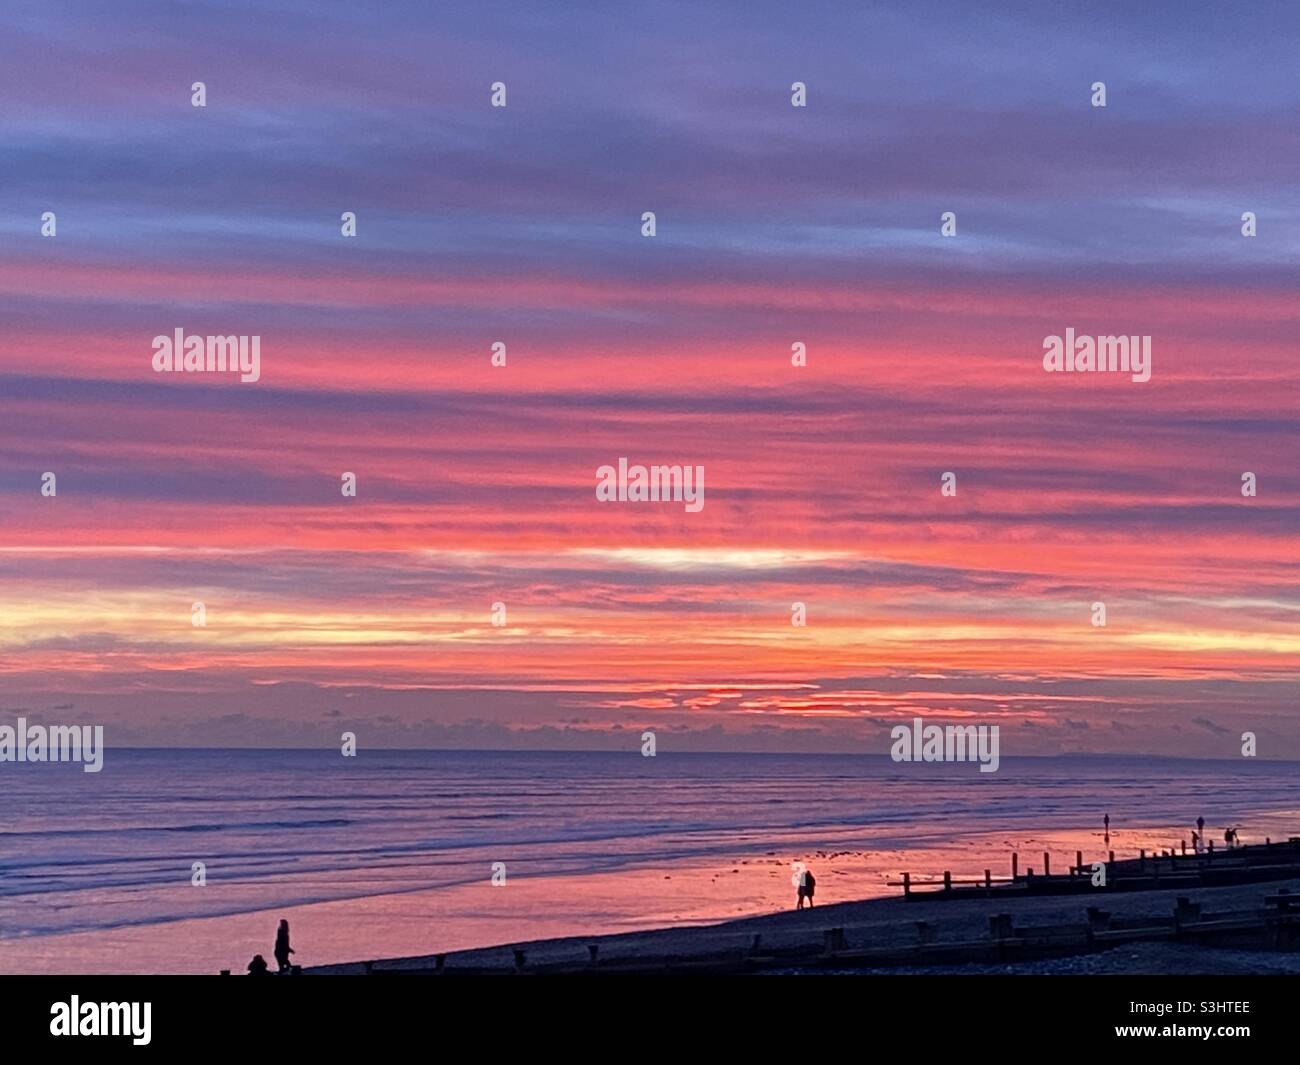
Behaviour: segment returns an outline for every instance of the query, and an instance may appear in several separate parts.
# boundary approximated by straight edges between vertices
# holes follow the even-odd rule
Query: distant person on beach
[[[267,975],[269,970],[269,966],[262,955],[256,954],[247,967],[248,975]]]
[[[810,909],[814,904],[815,878],[810,870],[804,870],[801,874],[798,889],[797,909],[802,909],[806,900]]]
[[[275,944],[274,955],[279,967],[279,972],[284,973],[290,969],[289,955],[296,953],[290,946],[289,927],[287,920],[282,919],[279,924]]]
[[[1202,843],[1201,837],[1197,832],[1193,831],[1192,836],[1192,841],[1194,854],[1200,854]]]
[[[1104,842],[1109,843],[1109,828],[1110,820],[1108,812],[1104,817],[1103,821],[1104,825]]]
[[[1228,847],[1230,849],[1236,846],[1238,841],[1236,830],[1232,828],[1225,829],[1224,837],[1225,843]]]
[[[1202,838],[1204,838],[1204,830],[1205,822],[1203,817],[1198,817],[1196,824],[1197,824],[1197,829]]]

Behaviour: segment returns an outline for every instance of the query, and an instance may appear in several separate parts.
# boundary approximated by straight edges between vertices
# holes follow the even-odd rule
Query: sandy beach
[[[579,965],[589,960],[589,945],[598,945],[600,964],[614,969],[622,961],[671,957],[684,966],[693,958],[747,950],[758,934],[766,951],[820,947],[826,928],[842,928],[848,948],[909,946],[916,942],[918,921],[932,922],[944,939],[965,940],[987,936],[989,915],[1009,912],[1018,924],[1052,925],[1079,921],[1095,898],[1071,896],[944,900],[881,898],[841,903],[687,928],[682,927],[607,936],[582,936],[532,941],[448,954],[444,961],[445,969],[492,967],[508,970],[515,965],[515,950],[523,950],[530,965]],[[929,965],[852,968],[855,972],[1004,974],[1008,973],[1187,974],[1300,973],[1300,953],[1222,949],[1181,944],[1139,943],[1094,953],[1014,964]],[[1284,889],[1300,893],[1300,876],[1290,880],[1230,887],[1105,894],[1104,905],[1115,917],[1168,917],[1181,895],[1200,903],[1205,912],[1226,912],[1261,906],[1264,897]],[[370,966],[374,972],[426,971],[434,966],[433,957],[377,961]],[[367,966],[361,962],[303,970],[320,974],[364,973]],[[808,971],[835,972],[834,966]]]
[[[1166,850],[1161,858],[1123,859],[1109,865],[1110,888],[1058,868],[1055,877],[1020,877],[1015,884],[937,890],[826,904],[717,923],[602,936],[571,936],[512,943],[493,948],[320,967],[314,973],[488,972],[673,971],[856,971],[861,972],[1218,974],[1300,972],[1296,906],[1285,895],[1300,895],[1300,840],[1292,839],[1199,857]],[[1008,949],[994,946],[1005,935]],[[992,930],[1001,921],[1006,932]]]
[[[69,958],[79,958],[78,966],[97,972],[139,972],[141,956],[166,959],[150,971],[209,974],[228,968],[239,974],[255,952],[269,956],[270,938],[280,917],[290,920],[298,961],[306,967],[326,967],[374,958],[429,957],[527,940],[584,943],[603,936],[620,944],[627,933],[652,935],[659,949],[706,952],[718,926],[743,937],[752,921],[771,921],[773,933],[791,932],[818,936],[834,912],[875,914],[872,905],[897,906],[900,888],[889,885],[909,870],[918,886],[950,869],[958,879],[979,878],[988,867],[996,878],[1008,875],[1011,852],[1020,853],[1021,869],[1040,868],[1043,851],[1053,854],[1054,869],[1063,870],[1081,850],[1086,861],[1103,860],[1111,848],[1122,858],[1175,846],[1180,835],[1174,826],[1127,826],[1114,832],[1109,849],[1098,830],[1073,830],[1021,833],[974,833],[950,838],[917,838],[909,848],[864,849],[847,846],[853,831],[844,828],[846,847],[836,848],[834,831],[820,831],[831,846],[808,851],[795,839],[775,839],[770,849],[705,860],[686,860],[582,875],[534,876],[524,865],[499,888],[485,878],[475,883],[408,891],[385,889],[380,879],[352,879],[358,897],[112,928],[98,931],[12,938],[4,942],[5,966],[13,972],[67,972]],[[818,877],[816,914],[787,914],[796,899],[790,872],[797,861],[809,866]],[[1283,839],[1300,820],[1293,810],[1256,816],[1257,832]],[[901,920],[919,919],[913,902]],[[869,918],[888,924],[897,917]]]

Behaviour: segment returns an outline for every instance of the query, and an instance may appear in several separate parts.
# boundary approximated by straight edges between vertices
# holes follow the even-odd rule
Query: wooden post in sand
[[[991,890],[991,870],[986,868],[984,875],[984,885],[986,890]]]
[[[1186,839],[1181,840],[1181,854],[1185,857],[1187,850],[1187,846]]]
[[[1018,853],[1013,851],[1011,858],[1011,873],[1013,882],[1017,878],[1018,872]]]
[[[952,890],[952,875],[950,871],[945,870],[943,875],[944,881],[944,889],[945,893],[950,893]]]
[[[1082,858],[1082,850],[1076,850],[1076,862],[1075,871],[1076,875],[1081,875],[1083,865]]]
[[[905,898],[910,896],[910,873],[904,871],[903,876],[903,893]]]
[[[1140,849],[1139,870],[1140,874],[1145,872],[1146,853],[1145,849]]]
[[[1180,932],[1185,925],[1199,921],[1200,917],[1200,904],[1192,902],[1189,898],[1181,896],[1177,898],[1174,914],[1175,933]]]
[[[1050,876],[1050,854],[1045,851],[1043,856],[1044,862],[1044,876]]]

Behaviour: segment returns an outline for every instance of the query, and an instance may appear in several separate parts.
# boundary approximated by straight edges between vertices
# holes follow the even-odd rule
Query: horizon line
[[[1139,759],[1187,762],[1266,762],[1270,764],[1300,765],[1300,759],[1251,757],[1247,758],[1161,754],[1142,752],[1123,753],[1080,751],[1049,754],[1004,755],[1002,760],[1046,760],[1067,758],[1114,759]],[[564,754],[623,754],[640,756],[639,750],[584,747],[580,748],[552,748],[404,747],[370,746],[363,750],[388,753]],[[833,752],[815,751],[707,750],[671,750],[673,755],[708,755],[837,758],[841,757],[888,758],[888,752],[852,751]],[[326,746],[285,747],[281,746],[152,746],[130,745],[113,746],[105,744],[104,750],[125,751],[211,751],[326,752],[336,748]],[[923,764],[947,764],[941,762]]]

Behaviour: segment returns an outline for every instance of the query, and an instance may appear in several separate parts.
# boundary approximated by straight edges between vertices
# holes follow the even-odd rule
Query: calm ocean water
[[[572,876],[639,867],[667,868],[689,861],[821,848],[920,849],[969,834],[1097,827],[1107,811],[1117,824],[1187,825],[1203,812],[1214,824],[1249,820],[1254,811],[1300,810],[1300,767],[1292,763],[1174,761],[1103,758],[1005,759],[998,774],[979,774],[972,765],[898,766],[876,757],[668,754],[647,760],[637,753],[427,752],[364,751],[355,759],[311,751],[109,750],[102,773],[86,774],[76,765],[5,765],[0,768],[0,940],[127,926],[483,882],[493,862],[505,861],[515,877]],[[193,862],[205,863],[208,889],[190,890]]]

